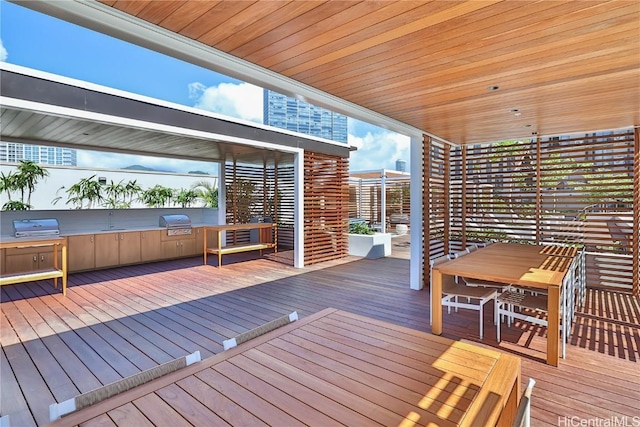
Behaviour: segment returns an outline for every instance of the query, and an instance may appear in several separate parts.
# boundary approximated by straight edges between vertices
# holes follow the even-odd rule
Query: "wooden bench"
[[[226,254],[237,253],[259,250],[262,256],[262,250],[269,249],[275,249],[277,252],[277,238],[271,237],[275,234],[271,231],[277,226],[273,223],[251,223],[247,224],[232,224],[216,226],[210,226],[204,227],[204,264],[207,265],[207,254],[213,254],[218,256],[218,268],[221,268],[222,262],[222,255]],[[222,246],[222,233],[228,231],[252,230],[258,229],[259,242],[239,243]],[[208,242],[208,231],[217,232],[217,238],[216,247],[209,247]]]

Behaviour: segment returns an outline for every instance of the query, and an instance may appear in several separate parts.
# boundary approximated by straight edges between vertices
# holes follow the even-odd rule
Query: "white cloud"
[[[212,86],[208,87],[199,82],[189,83],[189,92],[190,98],[195,99],[194,107],[253,122],[263,123],[263,89],[257,86],[247,83],[234,84],[232,83],[222,83],[216,86]]]
[[[6,61],[7,57],[8,57],[8,53],[3,44],[2,39],[0,39],[0,61]]]
[[[350,133],[348,139],[350,144],[357,147],[357,151],[351,152],[350,157],[350,170],[354,171],[387,169],[395,170],[395,164],[396,160],[406,160],[408,172],[410,165],[410,138],[400,134],[381,129],[378,131],[369,131],[363,136],[357,136]]]

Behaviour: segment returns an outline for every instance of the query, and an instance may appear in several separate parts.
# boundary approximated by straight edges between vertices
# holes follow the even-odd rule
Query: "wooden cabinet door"
[[[89,270],[95,268],[95,239],[93,234],[88,235],[68,236],[68,271],[78,271]]]
[[[22,253],[18,252],[14,254],[7,254],[5,260],[6,258],[6,274],[25,273],[37,270],[38,268],[38,252],[22,252]]]
[[[53,248],[50,248],[50,251],[45,251],[47,252],[42,251],[38,253],[38,264],[37,269],[42,270],[48,269],[52,269],[54,265],[54,255]],[[60,268],[61,264],[60,263],[60,259],[58,259],[58,267]]]
[[[183,256],[191,256],[195,255],[197,251],[196,248],[196,239],[191,238],[193,239],[186,239],[181,241],[181,251],[180,255]]]
[[[193,255],[202,255],[204,250],[204,232],[202,227],[198,227],[193,229],[195,236],[195,247],[193,253]]]
[[[119,264],[131,264],[141,262],[141,232],[127,232],[125,233],[119,233]]]
[[[141,261],[151,261],[158,260],[162,258],[161,241],[161,230],[152,230],[150,231],[145,231],[141,232],[140,240],[141,244]]]
[[[98,268],[102,267],[115,266],[119,264],[119,245],[120,233],[104,233],[104,234],[95,234],[95,267]]]
[[[167,241],[162,241],[160,246],[161,250],[161,258],[165,259],[170,258],[174,258],[178,256],[180,252],[180,240],[169,240]]]
[[[6,253],[5,249],[0,249],[0,275],[2,275],[6,274],[6,262],[5,253]]]

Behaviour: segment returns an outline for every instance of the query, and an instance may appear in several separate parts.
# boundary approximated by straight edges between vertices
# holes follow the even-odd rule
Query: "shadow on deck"
[[[41,425],[47,422],[47,406],[198,349],[205,358],[222,350],[222,341],[274,318],[296,310],[302,317],[332,307],[429,332],[429,292],[409,290],[409,260],[403,256],[371,260],[350,258],[309,267],[301,270],[264,259],[248,259],[229,255],[222,269],[209,265],[203,266],[200,257],[70,275],[68,294],[64,299],[47,281],[2,287],[1,309],[2,379],[1,415],[10,414],[12,425]],[[640,385],[640,302],[630,295],[591,289],[584,308],[578,312],[566,358],[557,369],[544,364],[546,346],[545,329],[519,323],[505,330],[502,344],[495,341],[495,328],[490,328],[492,311],[486,312],[484,345],[519,355],[523,358],[523,380],[533,376],[538,382],[533,399],[533,425],[557,425],[562,417],[586,419],[637,416]],[[461,312],[444,316],[444,336],[479,343],[476,313]]]

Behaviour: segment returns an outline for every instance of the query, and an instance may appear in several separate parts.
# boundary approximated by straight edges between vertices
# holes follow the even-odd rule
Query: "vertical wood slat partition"
[[[634,218],[633,225],[634,229],[633,234],[633,247],[632,251],[633,257],[633,278],[635,279],[633,283],[633,294],[636,296],[640,296],[640,128],[634,128],[634,184]]]
[[[269,217],[278,224],[278,228],[293,228],[294,190],[292,165],[275,158],[269,159],[265,157],[262,165],[238,163],[234,158],[233,162],[225,164],[227,206],[226,219],[227,223],[248,223],[252,217]],[[251,235],[250,231],[227,233],[227,243],[246,243],[250,241]],[[284,241],[278,240],[278,245],[287,248],[293,248],[293,232],[285,232],[277,229],[273,231]]]
[[[441,247],[456,251],[467,241],[500,240],[525,243],[568,244],[587,248],[587,278],[589,286],[607,286],[638,293],[639,270],[638,262],[638,197],[639,188],[638,177],[638,130],[603,133],[571,138],[567,137],[537,138],[529,142],[516,141],[480,146],[451,148],[450,162],[444,155],[444,167],[451,171],[450,183],[444,178],[443,183],[451,186],[448,209],[451,213],[449,225],[451,230],[451,241],[446,241],[446,233],[441,234],[440,241],[431,241],[429,255],[433,258],[435,251]],[[430,236],[434,236],[433,229],[434,217],[438,211],[433,200],[446,200],[446,192],[430,186],[423,205],[431,220]],[[432,149],[425,157],[425,171],[430,177],[429,182],[433,184],[435,167],[431,164],[437,157],[437,151]]]
[[[428,253],[430,258],[434,258],[447,253],[451,250],[449,236],[449,230],[450,222],[448,221],[450,205],[449,196],[450,187],[449,174],[444,172],[449,168],[445,155],[445,151],[449,151],[449,147],[437,141],[431,139],[428,148],[428,158],[429,194],[428,217],[430,222],[428,239],[430,246]]]
[[[348,159],[311,152],[305,152],[304,159],[304,264],[307,265],[344,257],[348,254],[348,243],[347,239],[349,210],[348,205],[349,198],[348,177]]]
[[[423,135],[422,154],[423,173],[422,180],[423,185],[422,194],[422,212],[423,210],[422,225],[423,232],[422,239],[422,245],[423,263],[422,267],[424,282],[430,286],[430,266],[429,259],[432,258],[431,251],[432,242],[431,235],[431,212],[430,208],[431,188],[431,139],[428,135]]]

